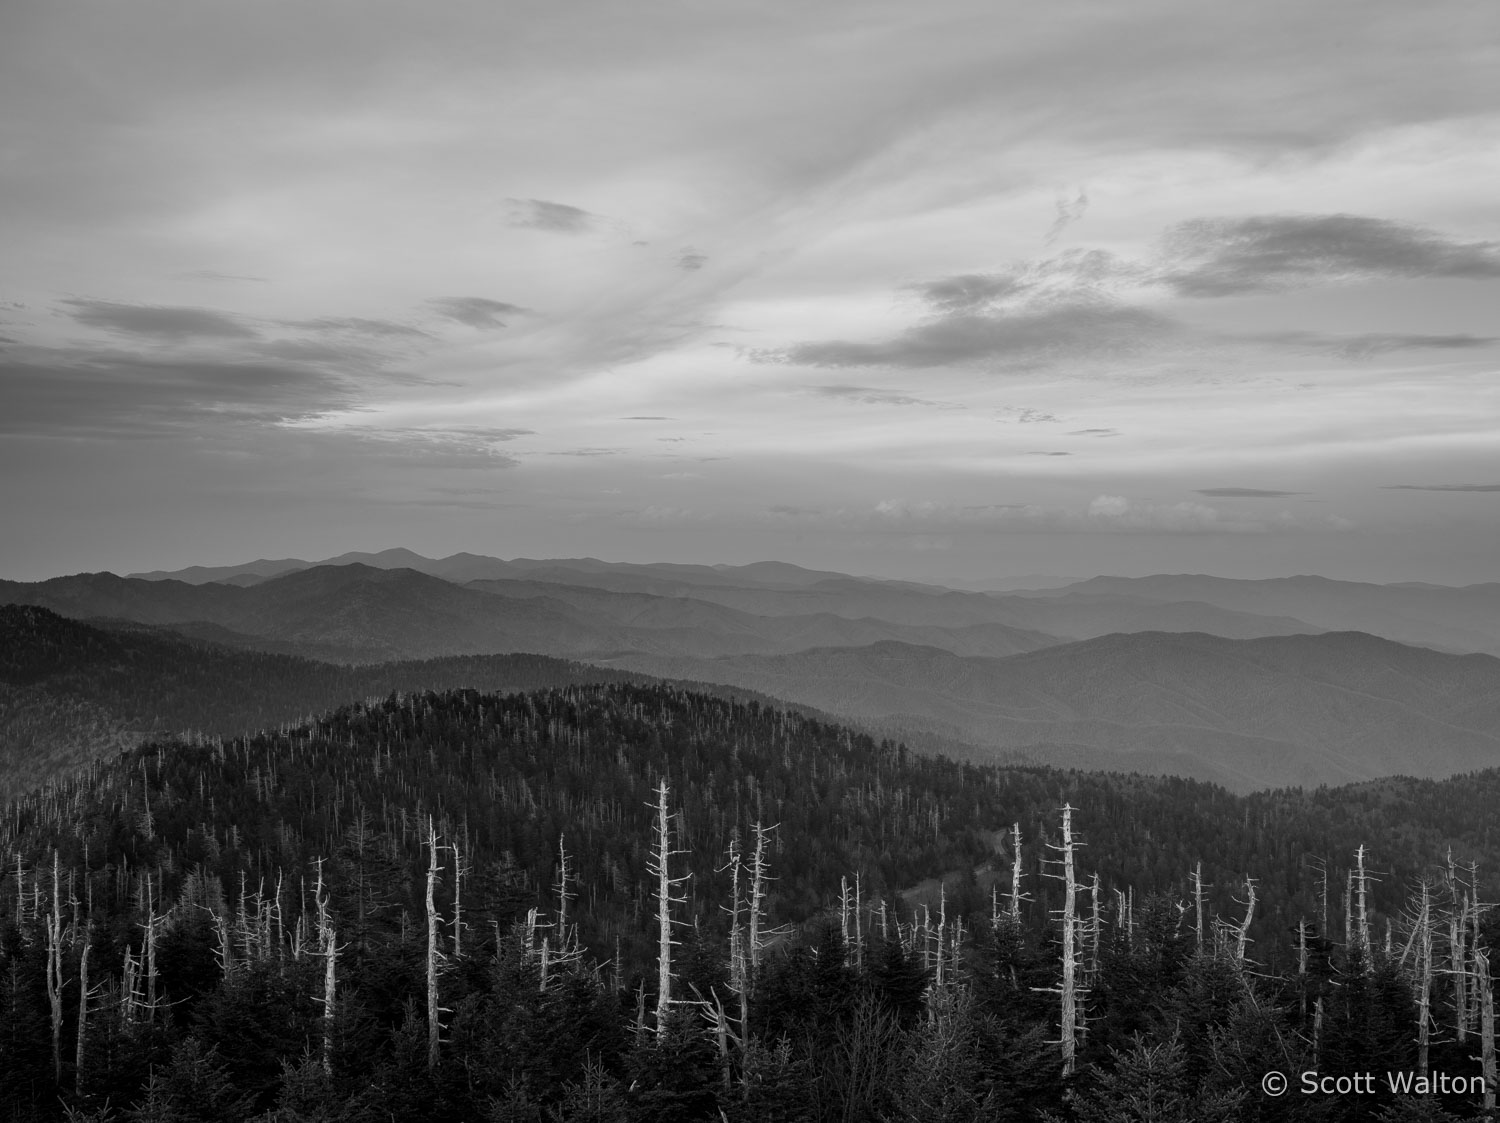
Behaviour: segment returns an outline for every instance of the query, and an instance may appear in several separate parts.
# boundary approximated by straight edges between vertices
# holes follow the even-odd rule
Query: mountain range
[[[1096,579],[1029,590],[971,591],[813,570],[773,561],[740,566],[610,563],[595,559],[505,560],[464,553],[437,560],[395,549],[310,562],[293,559],[135,575],[83,574],[32,583],[0,582],[0,602],[32,606],[111,628],[169,629],[232,677],[232,651],[315,660],[306,667],[360,666],[519,653],[583,661],[612,670],[753,691],[956,755],[1195,776],[1241,791],[1276,785],[1339,783],[1388,775],[1444,776],[1500,763],[1499,586],[1368,585],[1303,577],[1250,582],[1188,575]],[[75,679],[80,727],[134,729],[88,707],[99,704]],[[474,667],[430,681],[431,686],[486,685],[462,679]]]

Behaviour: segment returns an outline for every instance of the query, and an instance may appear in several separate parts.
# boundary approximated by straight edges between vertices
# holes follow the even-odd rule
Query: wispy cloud
[[[126,335],[164,340],[183,340],[195,338],[248,339],[257,337],[259,333],[236,316],[204,308],[128,304],[86,299],[67,299],[61,303],[68,309],[67,314],[80,324]]]
[[[1471,350],[1494,346],[1500,342],[1500,337],[1465,334],[1379,333],[1341,335],[1302,331],[1284,331],[1247,334],[1237,337],[1247,342],[1302,349],[1334,354],[1351,360],[1365,360],[1385,353],[1407,350]]]
[[[678,257],[676,264],[678,268],[687,271],[696,271],[702,268],[708,260],[707,256],[693,252],[685,252]]]
[[[1240,218],[1202,218],[1179,224],[1168,231],[1164,240],[1165,257],[1154,280],[1183,296],[1210,297],[1274,291],[1333,281],[1376,278],[1439,278],[1500,279],[1500,242],[1462,242],[1421,227],[1353,214],[1319,215],[1265,215]]]
[[[1079,303],[1030,311],[960,314],[921,324],[885,341],[869,342],[837,340],[796,344],[780,354],[783,361],[818,367],[855,367],[888,366],[920,369],[963,364],[986,359],[1045,359],[1127,354],[1139,350],[1146,342],[1168,336],[1177,329],[1169,318],[1145,308]]]
[[[1217,498],[1282,498],[1307,494],[1306,492],[1236,487],[1216,487],[1218,488],[1197,489],[1197,494]]]
[[[388,320],[353,317],[325,317],[310,320],[286,321],[286,326],[322,332],[340,332],[377,337],[400,338],[404,337],[431,338],[428,333],[414,327]]]
[[[810,387],[811,392],[819,396],[872,405],[944,407],[944,403],[924,399],[897,392],[885,391],[856,385],[820,385]]]
[[[511,226],[544,230],[562,233],[584,233],[593,227],[598,216],[578,207],[546,200],[508,198],[506,202],[509,212],[508,222]]]
[[[1183,534],[1263,532],[1269,528],[1264,522],[1225,517],[1213,507],[1198,503],[1161,504],[1104,493],[1094,498],[1083,509],[1031,504],[956,505],[931,501],[884,500],[875,505],[864,521],[868,527],[906,528],[951,533],[968,530],[1059,532],[1115,532]]]
[[[1456,484],[1436,484],[1422,485],[1406,484],[1385,486],[1384,490],[1402,490],[1432,492],[1473,492],[1477,493],[1492,492],[1500,492],[1500,483],[1485,484],[1471,483],[1458,483]]]
[[[0,386],[8,407],[0,413],[0,429],[33,434],[107,434],[122,437],[149,436],[196,427],[250,422],[268,424],[355,407],[359,398],[356,388],[346,379],[317,367],[288,362],[223,361],[207,359],[151,359],[124,353],[32,349],[0,361]]]
[[[469,297],[434,298],[429,303],[444,317],[477,329],[486,330],[504,328],[507,324],[500,319],[500,315],[512,315],[524,312],[524,308],[510,303],[479,297]]]

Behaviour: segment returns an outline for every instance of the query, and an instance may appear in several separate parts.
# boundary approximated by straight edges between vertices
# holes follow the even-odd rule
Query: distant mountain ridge
[[[1040,761],[1070,758],[1117,769],[1172,773],[1213,780],[1239,792],[1273,786],[1342,783],[1396,774],[1437,777],[1500,764],[1500,659],[1482,655],[1448,655],[1355,632],[1236,640],[1199,634],[1140,633],[1111,635],[999,659],[969,657],[893,643],[774,656],[740,656],[698,661],[633,655],[608,664],[658,675],[730,683],[892,728],[912,728]]]
[[[1184,574],[1135,578],[1099,577],[1059,588],[1025,594],[1040,601],[1080,594],[1122,595],[1157,602],[1195,600],[1235,612],[1294,617],[1322,629],[1364,631],[1402,642],[1453,651],[1484,652],[1500,656],[1500,582],[1454,587],[1415,583],[1383,585],[1342,581],[1309,575],[1252,581]]]

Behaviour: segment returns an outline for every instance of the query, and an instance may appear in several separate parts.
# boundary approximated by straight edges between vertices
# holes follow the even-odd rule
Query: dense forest
[[[1484,1102],[1468,1081],[1494,1068],[1489,970],[1499,774],[1238,796],[1191,781],[964,764],[925,756],[793,713],[661,686],[610,684],[503,695],[464,691],[396,696],[254,738],[150,743],[10,804],[0,822],[9,871],[0,890],[0,1101],[10,1119],[524,1120],[1443,1119],[1472,1117]],[[1369,1095],[1300,1094],[1296,1073],[1380,1074]],[[1391,1097],[1386,1070],[1462,1077],[1428,1096]],[[1261,1075],[1291,1074],[1290,1095],[1263,1095]]]

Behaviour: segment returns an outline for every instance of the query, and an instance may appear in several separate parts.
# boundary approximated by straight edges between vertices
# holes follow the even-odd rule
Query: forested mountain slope
[[[290,656],[235,649],[140,627],[98,628],[30,606],[0,605],[0,798],[16,794],[91,761],[131,747],[148,737],[186,734],[227,737],[301,721],[349,703],[403,691],[460,687],[514,691],[587,682],[640,681],[642,676],[532,655],[467,656],[351,667]]]
[[[1129,1071],[1132,1032],[1181,1052],[1156,1078],[1175,1094],[1243,1096],[1247,1065],[1304,1064],[1312,998],[1319,1000],[1325,1071],[1409,1057],[1412,994],[1398,961],[1412,885],[1461,864],[1452,891],[1493,900],[1500,841],[1491,827],[1500,774],[1241,797],[1192,781],[981,768],[927,758],[798,716],[667,688],[615,684],[518,695],[426,694],[345,710],[307,727],[223,744],[149,746],[10,807],[0,819],[0,847],[16,857],[0,892],[0,955],[11,982],[0,994],[0,1065],[12,1076],[0,1093],[18,1118],[57,1118],[60,1098],[94,1112],[110,1101],[238,1121],[272,1106],[345,1112],[337,1118],[525,1119],[588,1089],[620,1119],[842,1119],[854,1095],[927,1119],[938,1091],[900,1074],[940,1072],[948,1092],[1025,1120],[1041,1107],[1092,1119],[1060,1098],[1052,986],[1056,977],[1054,869],[1060,806],[1072,805],[1082,894],[1099,903],[1099,949],[1086,955],[1088,1029],[1081,1093],[1106,1092],[1109,1073]],[[792,926],[759,955],[749,1045],[719,1054],[693,1005],[656,1032],[653,788],[668,791],[671,875],[684,876],[674,986],[732,1002],[726,960],[736,867],[724,854],[735,838],[743,860],[757,824],[772,825],[763,926]],[[1295,986],[1293,923],[1305,917],[1332,931],[1366,932],[1375,975],[1317,935],[1311,971]],[[1019,924],[991,920],[990,885],[1009,892],[1012,823],[1021,832]],[[854,1033],[868,1033],[873,1085],[823,1061]],[[1194,960],[1190,876],[1202,862],[1208,959]],[[1369,911],[1351,915],[1339,891],[1361,845]],[[1250,878],[1257,888],[1247,947],[1262,976],[1251,979],[1234,951]],[[87,1043],[77,1045],[80,972],[98,983]],[[64,981],[52,1061],[44,962]],[[1437,1041],[1433,1058],[1458,1066],[1466,1051]],[[923,1024],[960,1035],[938,1053]],[[858,884],[858,905],[841,919],[835,904]],[[1387,920],[1396,934],[1389,959],[1377,948]],[[564,898],[557,895],[562,850],[569,854]]]

